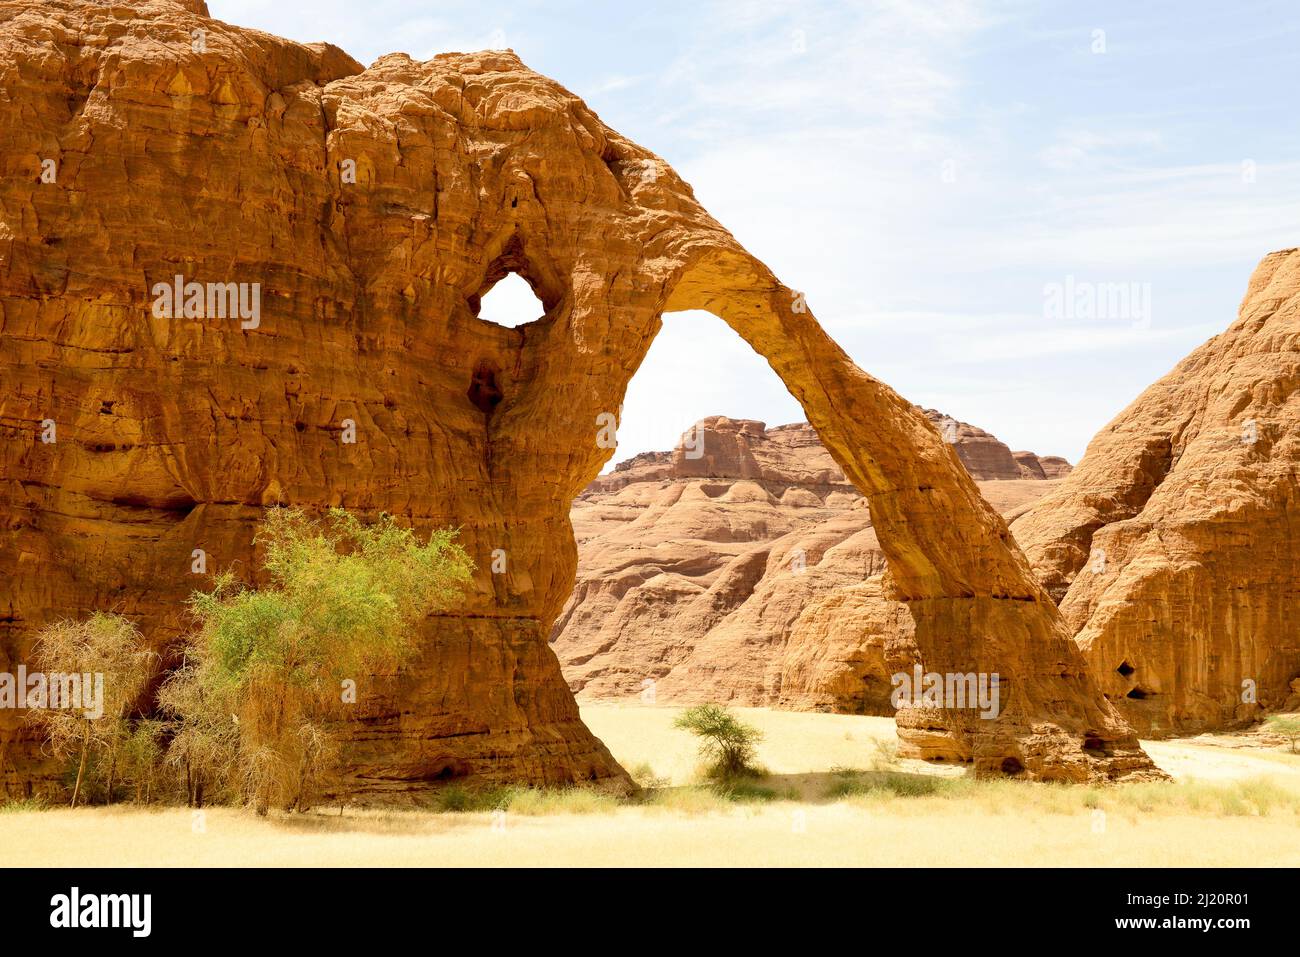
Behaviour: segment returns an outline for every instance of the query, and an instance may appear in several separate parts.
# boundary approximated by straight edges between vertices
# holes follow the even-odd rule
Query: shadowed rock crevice
[[[483,360],[475,369],[467,395],[471,403],[489,418],[504,396],[497,382],[497,370],[489,361]]]

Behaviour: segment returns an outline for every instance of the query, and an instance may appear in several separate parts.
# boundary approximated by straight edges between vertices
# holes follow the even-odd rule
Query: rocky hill
[[[867,614],[886,614],[890,609],[876,579],[887,567],[864,501],[805,422],[769,428],[757,421],[712,417],[699,422],[673,452],[641,453],[594,480],[574,502],[571,517],[579,547],[577,584],[551,635],[569,686],[582,698],[596,700],[644,695],[660,702],[714,701],[891,714],[880,633],[845,615],[844,590],[868,589],[878,605]],[[1014,452],[988,432],[931,410],[924,412],[951,444],[989,502],[1011,517],[1050,488],[1043,462],[1054,475],[1069,473],[1065,460]]]
[[[1064,614],[1108,696],[1147,734],[1187,733],[1241,725],[1293,698],[1292,682],[1300,676],[1300,464],[1300,250],[1290,249],[1267,255],[1251,277],[1236,322],[1189,355],[1096,434],[1078,468],[1013,525],[1013,531]]]

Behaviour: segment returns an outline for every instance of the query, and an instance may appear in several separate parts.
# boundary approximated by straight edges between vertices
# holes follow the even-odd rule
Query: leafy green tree
[[[272,806],[302,810],[309,802],[321,771],[336,754],[336,725],[343,712],[342,686],[372,672],[393,670],[408,662],[418,650],[418,622],[430,612],[451,606],[469,585],[473,564],[450,530],[435,530],[425,544],[387,515],[369,527],[339,508],[318,519],[296,509],[271,509],[255,542],[264,549],[267,586],[255,589],[240,586],[228,572],[218,577],[211,593],[196,593],[190,601],[199,626],[186,643],[184,665],[165,685],[160,696],[164,710],[179,719],[167,760],[183,771],[191,802],[202,803],[205,785],[212,785],[224,797],[252,805],[262,815]]]
[[[689,708],[675,719],[674,727],[688,731],[700,738],[700,754],[709,764],[709,776],[725,779],[758,774],[753,764],[757,743],[763,738],[760,730],[742,722],[723,706],[707,704]]]
[[[28,719],[41,729],[50,752],[59,757],[75,759],[77,768],[70,806],[75,806],[87,790],[90,776],[103,785],[105,799],[112,801],[114,786],[133,773],[127,747],[135,731],[130,714],[152,677],[159,657],[148,648],[135,624],[116,614],[96,613],[83,621],[59,621],[39,632],[33,650],[33,663],[52,685],[51,675],[78,676],[82,701],[99,696],[91,716],[84,707],[40,707],[30,710]]]

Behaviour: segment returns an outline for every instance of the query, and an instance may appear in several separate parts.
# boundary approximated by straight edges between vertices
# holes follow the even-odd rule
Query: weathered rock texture
[[[897,614],[898,609],[844,610],[868,578],[877,603],[892,605],[875,579],[887,566],[871,525],[867,503],[845,477],[807,422],[767,429],[762,422],[715,417],[698,422],[675,451],[639,455],[594,480],[575,501],[571,516],[580,552],[576,586],[552,633],[552,643],[570,686],[582,701],[640,697],[662,704],[719,701],[748,706],[779,706],[893,715],[882,651],[886,630],[866,627],[862,618]],[[998,474],[1018,475],[1008,449],[987,433],[928,410],[926,414],[941,429],[949,422],[958,456],[972,474],[991,465]],[[983,495],[1004,515],[1017,513],[1051,486],[1038,479],[981,482]]]
[[[365,68],[330,45],[307,46],[227,25],[163,0],[135,4],[21,0],[0,7],[0,477],[1,665],[23,661],[34,631],[53,619],[110,607],[134,618],[162,645],[181,629],[194,548],[206,549],[210,566],[251,568],[250,539],[264,507],[278,503],[393,513],[420,527],[456,524],[481,570],[465,608],[427,622],[424,659],[404,674],[366,681],[341,790],[393,795],[459,776],[527,781],[628,780],[583,723],[546,639],[573,586],[576,555],[568,508],[612,453],[600,434],[669,310],[715,312],[763,355],[801,403],[836,464],[870,499],[874,526],[889,565],[887,593],[903,602],[920,656],[934,671],[1000,671],[1006,705],[996,721],[971,711],[903,712],[899,731],[913,751],[1056,779],[1106,778],[1151,767],[1130,730],[1091,680],[1057,610],[998,517],[924,415],[851,363],[789,289],[713,220],[664,161],[611,131],[575,96],[505,52],[442,55],[422,63],[394,53]],[[261,283],[261,323],[152,315],[152,288],[180,274],[197,283]],[[542,318],[510,330],[477,318],[479,297],[511,270],[529,282],[546,309]],[[0,732],[7,789],[51,786],[56,773],[9,713]],[[43,420],[57,423],[57,443],[40,441]],[[57,181],[42,182],[43,159],[57,162]],[[491,572],[494,551],[508,560],[504,573]]]
[[[1014,523],[1014,533],[1065,615],[1104,690],[1139,729],[1152,734],[1188,733],[1240,725],[1284,703],[1300,666],[1300,504],[1297,479],[1300,446],[1300,249],[1266,256],[1252,276],[1236,322],[1188,356],[1105,427],[1092,441],[1082,461],[1060,486]],[[1242,699],[1246,681],[1253,682],[1255,702]]]

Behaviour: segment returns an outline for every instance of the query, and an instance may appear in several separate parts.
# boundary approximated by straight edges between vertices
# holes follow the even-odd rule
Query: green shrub
[[[489,788],[470,788],[460,784],[451,784],[440,788],[433,797],[436,809],[445,812],[469,813],[505,810],[509,808],[519,789],[508,786]]]
[[[417,652],[417,624],[427,613],[450,606],[469,583],[473,565],[450,530],[433,531],[426,545],[387,515],[369,527],[339,508],[316,520],[298,509],[272,509],[255,540],[264,550],[268,584],[259,590],[240,586],[228,572],[219,576],[211,593],[196,593],[190,602],[199,627],[186,643],[184,666],[163,686],[159,703],[178,723],[167,759],[183,773],[191,803],[203,803],[205,786],[212,785],[221,797],[250,804],[262,815],[273,805],[299,811],[309,804],[321,771],[331,764],[338,747],[332,722],[344,715],[342,687],[372,672],[395,670]]]
[[[779,795],[775,789],[757,784],[752,782],[734,778],[724,782],[720,781],[713,786],[714,791],[724,800],[734,803],[766,803],[776,800]]]
[[[163,770],[166,747],[164,743],[165,723],[157,720],[143,719],[136,723],[123,743],[122,752],[124,778],[133,788],[133,798],[138,803],[149,803],[159,796],[158,792],[166,785]]]
[[[620,806],[620,800],[614,795],[588,787],[572,786],[560,788],[520,788],[514,790],[505,808],[512,814],[527,815],[570,814],[595,814],[612,812]]]
[[[709,764],[708,774],[712,777],[727,780],[738,777],[759,775],[760,771],[753,764],[756,752],[756,745],[763,737],[758,729],[742,722],[723,706],[707,704],[687,709],[674,720],[674,727],[688,731],[701,739],[700,754]]]
[[[24,813],[47,810],[49,805],[42,797],[31,797],[6,801],[0,804],[0,814],[9,813]]]

